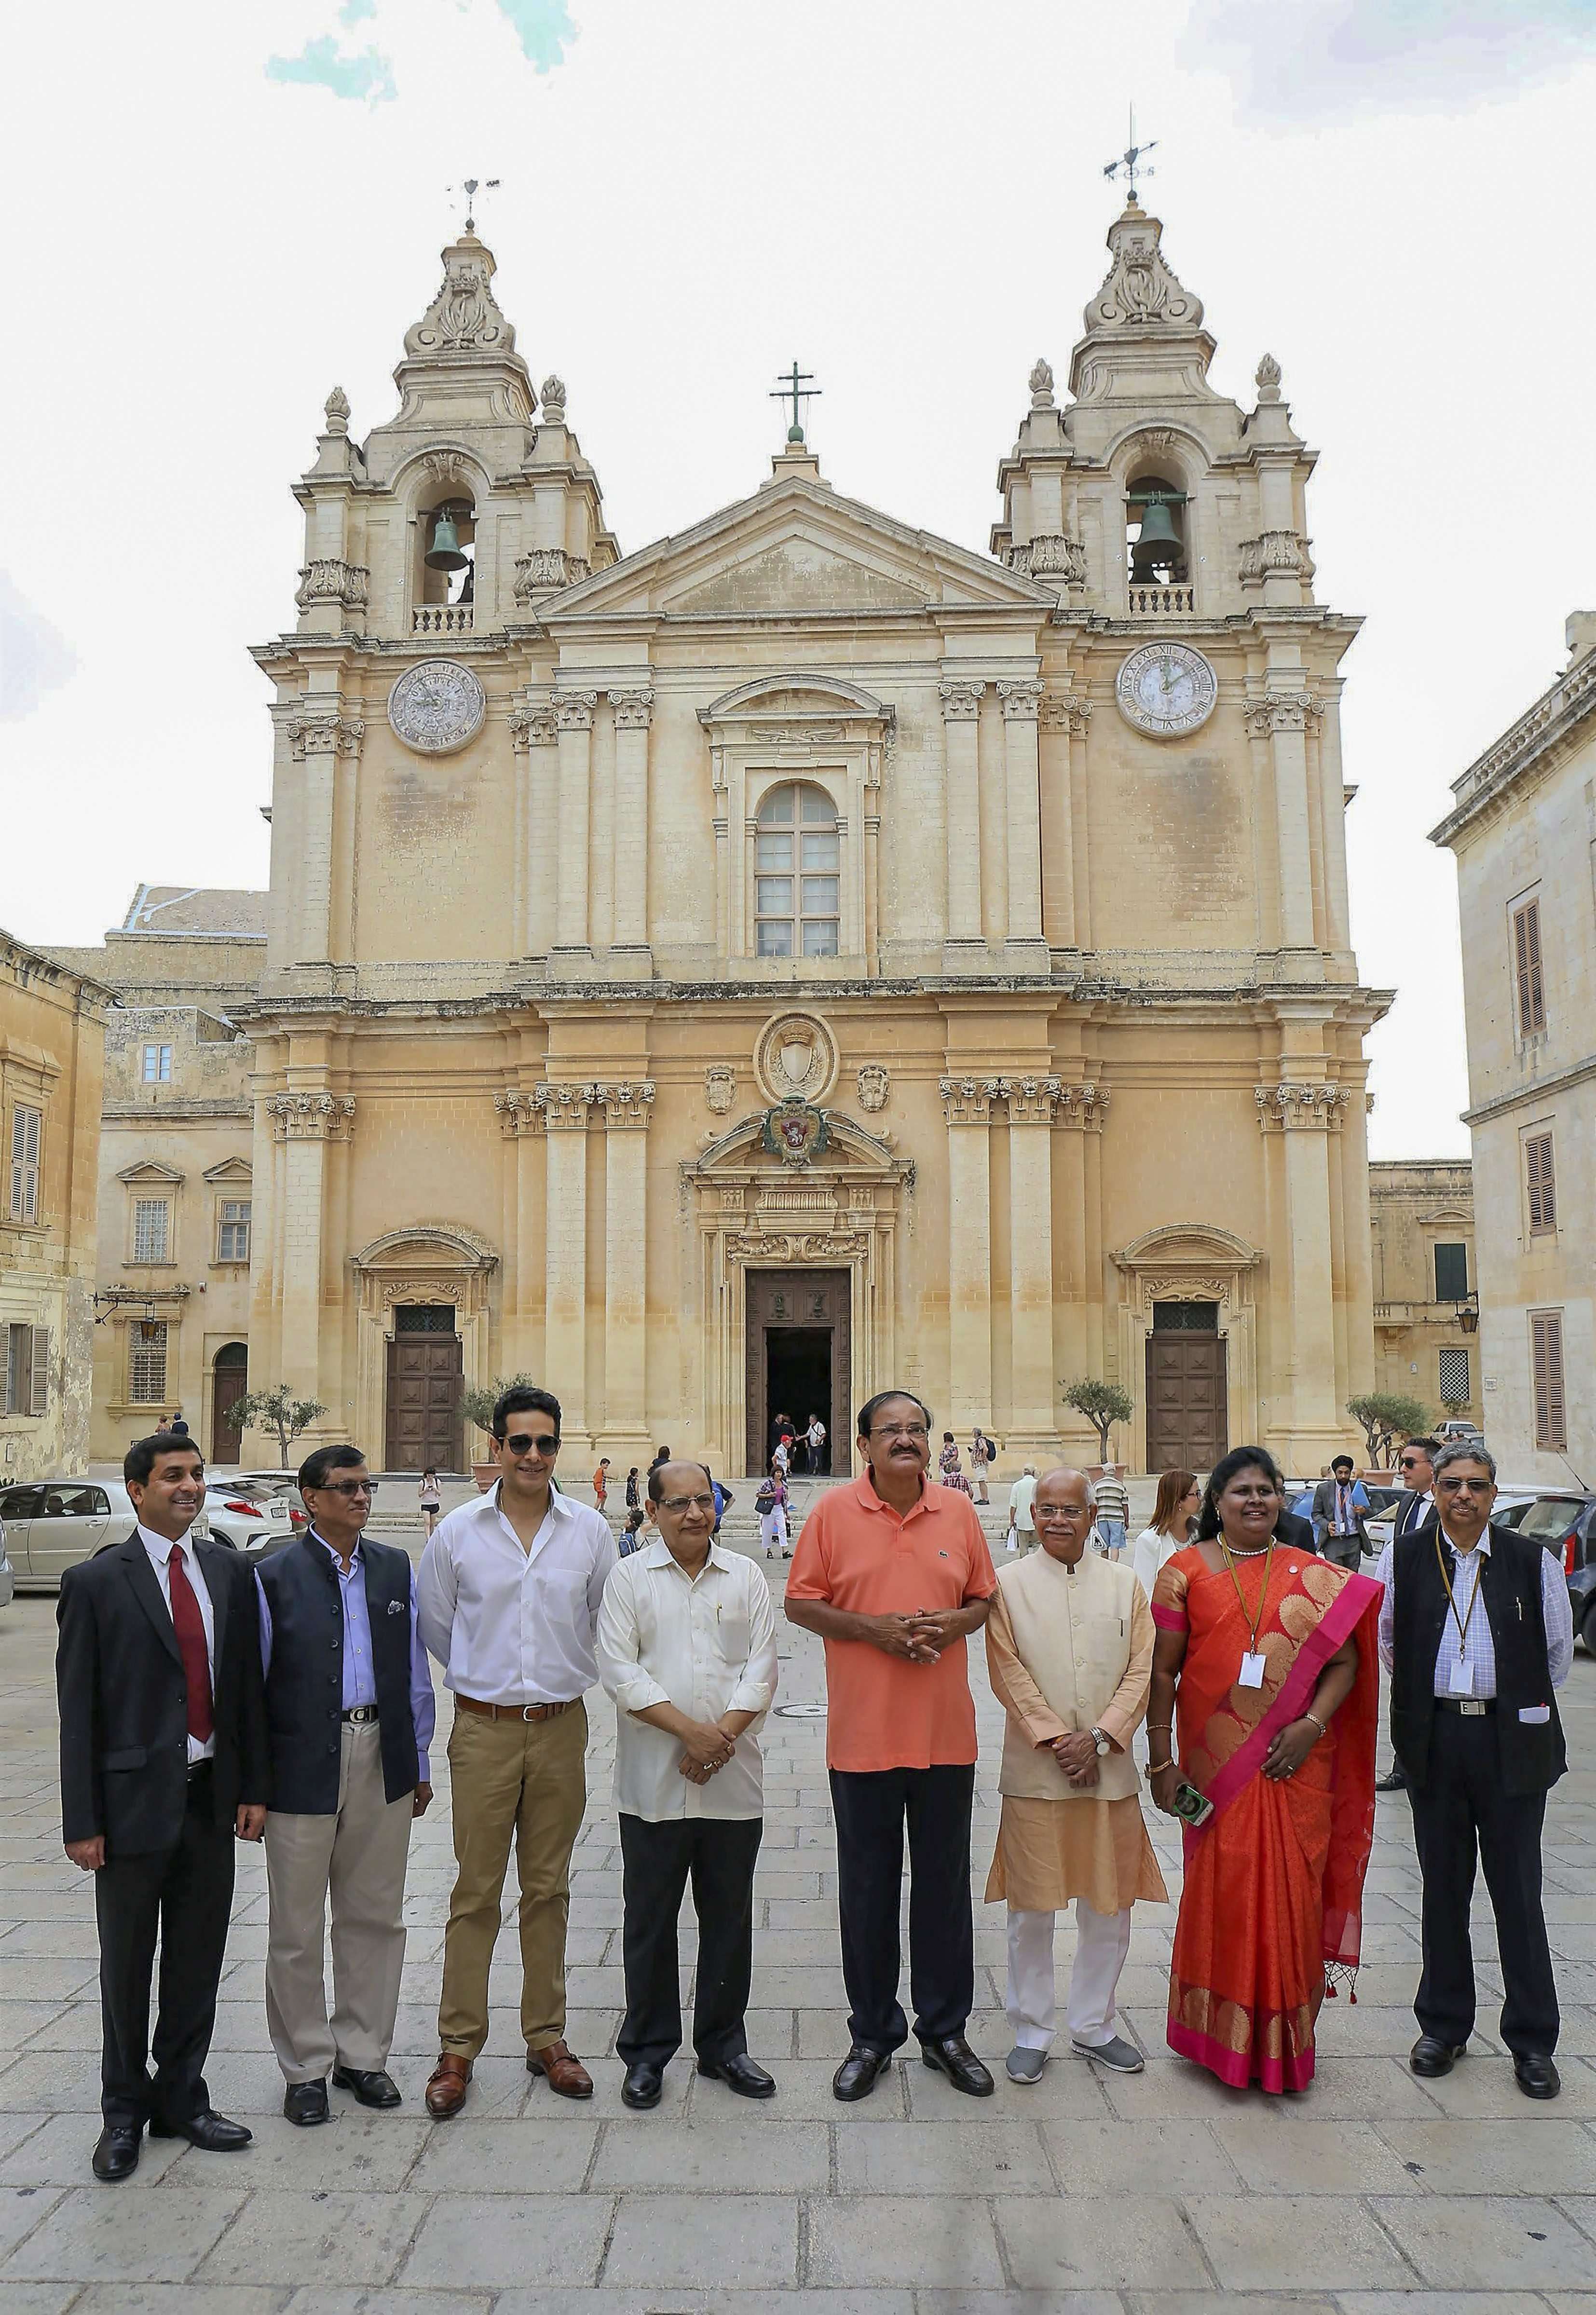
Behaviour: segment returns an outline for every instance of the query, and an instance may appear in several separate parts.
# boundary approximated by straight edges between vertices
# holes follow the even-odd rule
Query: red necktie
[[[215,1734],[210,1674],[204,1626],[199,1602],[184,1567],[185,1555],[181,1546],[173,1545],[169,1560],[171,1612],[185,1673],[188,1734],[203,1744]]]

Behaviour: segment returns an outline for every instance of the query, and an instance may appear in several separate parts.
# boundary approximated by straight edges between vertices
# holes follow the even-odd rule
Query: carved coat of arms
[[[804,1166],[828,1148],[830,1137],[829,1124],[824,1113],[799,1097],[779,1103],[766,1113],[763,1123],[762,1146],[789,1166]]]

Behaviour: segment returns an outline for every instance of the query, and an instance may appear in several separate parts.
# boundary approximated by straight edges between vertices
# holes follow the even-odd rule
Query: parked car
[[[1518,1509],[1518,1516],[1505,1523],[1515,1525],[1519,1533],[1539,1540],[1560,1559],[1567,1583],[1575,1633],[1590,1652],[1596,1654],[1596,1495],[1572,1488],[1538,1493]]]
[[[307,1521],[301,1505],[296,1521],[297,1489],[292,1490],[292,1497],[253,1478],[235,1477],[208,1478],[204,1504],[194,1530],[246,1553],[262,1557],[289,1543]]]
[[[1370,1520],[1365,1530],[1377,1556],[1393,1539],[1396,1510],[1404,1490],[1397,1488],[1370,1488],[1371,1502],[1378,1492],[1383,1498],[1378,1516]],[[1536,1498],[1532,1490],[1500,1489],[1492,1514],[1493,1521],[1498,1524],[1516,1525],[1527,1507]]]
[[[1485,1446],[1484,1433],[1477,1424],[1467,1419],[1449,1419],[1439,1426],[1434,1435],[1442,1445],[1466,1443]]]
[[[14,1595],[14,1573],[8,1555],[7,1541],[4,1522],[0,1520],[0,1610],[9,1606]]]
[[[53,1478],[0,1488],[0,1518],[8,1537],[15,1585],[19,1589],[58,1589],[63,1570],[126,1536],[136,1523],[136,1512],[123,1482],[111,1479]],[[205,1501],[192,1533],[249,1554],[262,1555],[290,1541],[296,1531],[288,1502],[264,1490],[228,1482],[208,1485]]]

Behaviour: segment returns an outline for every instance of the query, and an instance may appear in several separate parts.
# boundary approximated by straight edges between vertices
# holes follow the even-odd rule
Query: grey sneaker
[[[1115,2071],[1129,2074],[1139,2073],[1144,2070],[1145,2061],[1140,2052],[1125,2039],[1116,2036],[1099,2045],[1087,2045],[1074,2041],[1071,2045],[1077,2054],[1099,2062]]]
[[[1047,2053],[1043,2050],[1016,2046],[1009,2053],[1006,2062],[1006,2072],[1011,2080],[1023,2086],[1033,2085],[1038,2081],[1046,2062]]]

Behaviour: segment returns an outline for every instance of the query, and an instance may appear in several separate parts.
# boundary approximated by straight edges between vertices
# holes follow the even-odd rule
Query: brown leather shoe
[[[569,2098],[584,2099],[592,2097],[593,2081],[581,2063],[562,2039],[528,2054],[528,2071],[545,2075],[554,2093]]]
[[[425,2101],[428,2111],[436,2119],[450,2118],[459,2111],[465,2103],[473,2071],[473,2060],[457,2053],[442,2053],[427,2084]]]

